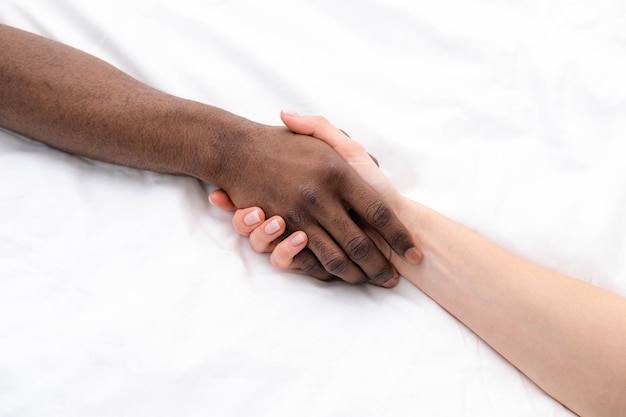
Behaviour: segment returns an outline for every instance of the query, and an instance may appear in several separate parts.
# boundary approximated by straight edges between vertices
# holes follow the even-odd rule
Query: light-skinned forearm
[[[364,178],[384,196],[405,225],[420,239],[424,252],[423,262],[418,265],[410,265],[388,250],[388,256],[401,274],[469,328],[559,402],[582,416],[622,416],[626,414],[626,299],[576,279],[542,268],[513,255],[465,227],[422,205],[401,196],[370,158],[362,146],[348,137],[321,116],[283,115],[283,120],[288,127],[298,133],[309,134],[328,143]],[[257,225],[247,229],[243,219],[248,211],[240,210],[234,217],[233,224],[239,233],[250,237],[254,249],[260,252],[271,251],[274,265],[285,267],[298,251],[298,246],[283,242],[273,247],[273,238]]]
[[[399,217],[419,235],[424,249],[424,261],[419,265],[409,265],[394,256],[393,261],[401,274],[468,327],[544,390],[573,411],[583,416],[611,416],[626,415],[626,312],[626,299],[582,281],[537,266],[513,255],[463,226],[424,206],[409,200],[403,200],[404,208]]]
[[[401,196],[368,156],[365,150],[322,117],[317,116],[283,117],[286,125],[295,132],[310,134],[329,143],[373,186],[383,194],[405,224],[420,240],[424,250],[424,259],[420,265],[409,265],[391,252],[391,260],[400,273],[463,323],[548,393],[563,404],[582,416],[626,416],[626,299],[581,281],[537,266],[511,254],[463,226],[428,208]],[[289,248],[281,243],[281,253],[289,255]],[[252,240],[259,234],[251,234]]]

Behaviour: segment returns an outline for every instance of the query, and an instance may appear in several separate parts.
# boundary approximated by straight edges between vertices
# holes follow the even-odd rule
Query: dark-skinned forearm
[[[161,172],[196,176],[208,181],[219,182],[218,167],[221,159],[217,147],[226,138],[244,134],[249,128],[259,128],[257,124],[217,108],[172,96],[151,88],[100,59],[70,47],[30,33],[0,25],[0,125],[11,130],[65,151],[103,161]]]
[[[325,143],[318,141],[304,141],[284,127],[264,126],[217,108],[166,94],[146,85],[99,59],[70,47],[23,31],[0,25],[0,126],[68,152],[108,162],[166,173],[189,175],[225,188],[237,206],[258,205],[271,215],[277,214],[287,218],[289,228],[307,230],[312,256],[307,263],[310,274],[326,279],[330,276],[338,276],[349,282],[371,282],[381,285],[398,275],[383,255],[351,218],[351,212],[368,221],[402,255],[415,246],[410,234],[378,194],[370,187]]]

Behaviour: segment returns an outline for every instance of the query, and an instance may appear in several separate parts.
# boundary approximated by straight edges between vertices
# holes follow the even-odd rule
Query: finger
[[[358,142],[351,139],[347,134],[330,123],[327,119],[322,116],[302,116],[293,111],[283,110],[281,113],[281,119],[286,126],[295,133],[312,136],[325,142],[338,152],[346,161],[350,162],[350,159],[358,157],[361,154],[367,153],[363,146]],[[371,159],[370,162],[375,163]]]
[[[305,230],[309,241],[307,246],[317,258],[327,272],[351,284],[362,284],[370,281],[369,277],[357,266],[344,251],[329,235],[326,229],[317,225],[310,226]]]
[[[391,259],[393,252],[391,248],[388,243],[384,240],[376,230],[357,216],[352,216],[355,222],[370,238],[387,259]]]
[[[234,228],[237,233],[243,236],[248,236],[264,221],[265,217],[264,211],[257,207],[252,207],[250,208],[237,210],[233,217],[232,222]]]
[[[320,208],[321,215],[320,218],[320,224],[336,241],[350,260],[357,265],[360,270],[368,277],[368,281],[375,285],[381,286],[396,279],[397,281],[398,274],[389,261],[380,251],[375,244],[341,207],[336,208],[328,207]]]
[[[279,216],[274,216],[264,222],[253,230],[249,235],[251,248],[258,253],[265,253],[272,252],[276,246],[274,242],[281,237],[281,236],[285,231],[285,221]]]
[[[373,190],[368,190],[355,185],[354,193],[349,193],[345,195],[347,205],[351,207],[355,215],[359,217],[376,230],[379,235],[388,243],[392,250],[412,263],[417,265],[422,259],[422,253],[416,245],[412,235],[390,208],[382,199],[378,198],[376,194]]]
[[[215,189],[208,197],[210,203],[223,210],[228,211],[233,211],[237,209],[237,208],[234,204],[230,199],[227,193],[221,189]]]
[[[354,194],[349,200],[357,201],[359,196],[370,200],[378,196],[373,189],[363,182],[353,170],[343,168],[343,164],[339,164],[337,169],[329,168],[327,175],[334,181],[321,187],[318,185],[302,187],[301,198],[307,205],[305,211],[296,210],[288,213],[285,218],[291,230],[302,230],[307,233],[309,240],[308,246],[328,272],[350,283],[372,282],[377,285],[383,285],[397,277],[397,272],[362,230],[354,224],[344,205],[345,200],[323,198],[325,190],[331,186],[335,194],[344,198]],[[365,209],[357,205],[357,209]]]
[[[376,165],[377,167],[381,167],[380,166],[378,159],[372,155],[368,153],[369,156],[373,161]],[[346,131],[342,129],[338,129],[339,131],[349,138],[351,138],[351,137]]]
[[[356,168],[360,175],[371,184],[378,182],[380,187],[385,187],[380,183],[381,179],[388,181],[374,165],[374,161],[370,158],[363,147],[357,142],[350,139],[343,133],[324,118],[320,116],[301,116],[294,112],[288,111],[281,111],[281,118],[287,127],[297,133],[313,136],[326,142],[334,149],[349,163]],[[346,201],[358,214],[377,230],[380,234],[389,244],[393,250],[409,262],[417,265],[423,258],[422,252],[410,233],[399,220],[387,204],[382,199],[371,197],[378,194],[374,189],[366,190],[362,188],[351,193],[351,198]],[[385,192],[383,188],[380,192]]]
[[[295,269],[299,268],[299,264],[294,261],[294,257],[304,249],[308,241],[307,236],[304,232],[300,231],[294,233],[281,242],[276,245],[270,256],[270,260],[273,266],[283,269]]]
[[[294,256],[294,261],[302,271],[309,275],[314,277],[322,281],[329,281],[337,277],[329,273],[324,267],[319,260],[309,248],[306,247]]]

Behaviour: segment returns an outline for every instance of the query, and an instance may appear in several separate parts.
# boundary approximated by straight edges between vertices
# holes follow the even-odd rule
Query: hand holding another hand
[[[283,112],[281,116],[284,122],[293,132],[321,139],[321,141],[312,141],[310,137],[297,137],[293,139],[308,142],[324,142],[335,150],[335,156],[341,155],[347,164],[371,186],[379,198],[378,207],[372,206],[351,207],[358,223],[350,222],[359,233],[365,233],[359,228],[370,229],[370,235],[375,236],[381,241],[378,245],[374,244],[371,237],[364,239],[359,236],[359,247],[343,246],[355,262],[368,260],[373,263],[386,262],[391,255],[389,247],[412,263],[418,263],[421,258],[421,251],[415,247],[403,249],[407,246],[400,243],[406,238],[400,233],[396,233],[394,237],[384,230],[391,212],[387,213],[389,209],[393,210],[392,218],[396,220],[397,211],[402,209],[402,199],[396,189],[382,173],[371,158],[360,144],[350,139],[341,131],[320,116],[300,116],[292,112]],[[312,237],[310,232],[300,227],[290,228],[281,216],[275,216],[265,221],[265,213],[260,207],[251,207],[236,211],[233,220],[233,225],[239,234],[250,237],[250,245],[256,252],[273,252],[270,258],[273,265],[280,268],[289,268],[302,267],[304,258],[304,270],[322,279],[338,276],[348,282],[354,283],[369,282],[391,288],[397,283],[397,272],[389,277],[385,273],[385,279],[356,280],[339,275],[325,265],[330,276],[305,268],[311,261],[306,249],[307,242],[315,254],[315,240],[320,238]],[[339,223],[343,223],[339,216],[344,216],[345,208],[334,205],[329,207],[317,207],[318,213]],[[237,204],[233,204],[225,192],[218,190],[211,195],[211,201],[220,208],[234,210]],[[322,186],[331,190],[335,184],[331,175]],[[380,247],[387,253],[383,257]],[[285,238],[290,232],[298,231]],[[400,242],[393,240],[400,236]],[[364,255],[358,256],[359,250]]]

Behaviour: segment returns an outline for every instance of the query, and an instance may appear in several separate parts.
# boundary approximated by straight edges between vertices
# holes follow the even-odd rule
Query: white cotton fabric
[[[566,417],[572,415],[406,280],[392,290],[314,281],[296,273],[274,270],[266,256],[256,254],[231,229],[230,216],[207,203],[208,186],[194,180],[113,166],[68,155],[0,130],[0,417],[169,416],[386,416]],[[5,0],[0,3],[0,21],[59,40],[100,57],[145,82],[169,93],[218,106],[262,123],[278,124],[281,107],[325,116],[366,145],[401,192],[461,222],[517,254],[626,296],[626,144],[626,6],[620,1],[586,0],[565,2],[368,0],[363,2],[286,0],[173,1],[123,0]]]

